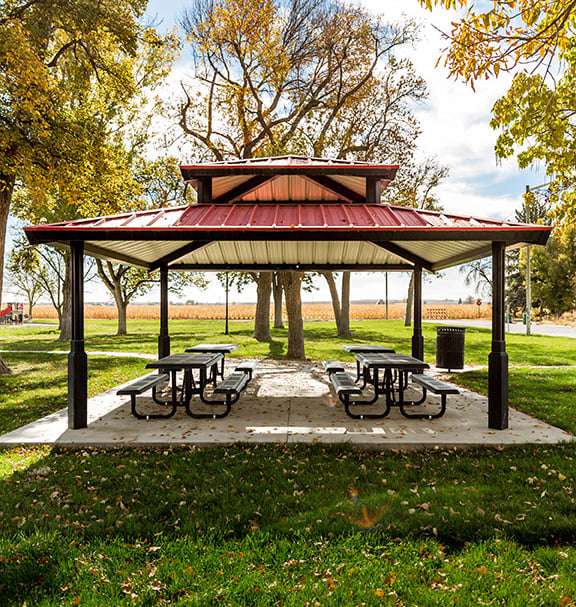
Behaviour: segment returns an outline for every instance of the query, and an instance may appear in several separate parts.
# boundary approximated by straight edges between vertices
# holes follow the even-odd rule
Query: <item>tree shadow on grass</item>
[[[224,537],[243,537],[257,530],[290,536],[309,526],[312,535],[343,534],[359,531],[406,537],[412,534],[433,537],[451,546],[503,534],[525,544],[574,541],[576,537],[576,508],[563,482],[572,471],[575,445],[452,452],[369,453],[342,446],[234,446],[207,450],[181,449],[123,450],[56,450],[28,471],[19,472],[1,483],[0,502],[5,534],[33,533],[35,529],[63,534],[70,539],[76,536],[105,538],[113,534],[132,539],[153,538],[160,532],[167,538],[188,534],[193,536],[216,532]],[[556,472],[553,476],[534,470],[534,459]],[[23,518],[22,504],[26,504],[25,522]],[[509,481],[502,490],[501,478]]]
[[[114,556],[112,568],[121,570],[127,559],[136,558],[148,576],[148,563],[185,540],[188,545],[218,546],[225,544],[230,554],[250,549],[255,534],[265,538],[268,548],[278,542],[345,543],[351,535],[382,545],[395,539],[434,541],[449,550],[495,538],[508,538],[526,546],[542,544],[569,544],[576,540],[576,508],[565,479],[573,472],[575,445],[466,451],[396,452],[366,452],[343,446],[277,446],[238,445],[206,450],[182,449],[123,450],[53,450],[46,458],[0,482],[1,544],[9,558],[0,553],[0,566],[3,570],[0,596],[25,598],[60,595],[64,585],[58,563],[73,567],[75,558],[86,559],[88,554]],[[110,543],[118,546],[116,557],[103,547]],[[363,540],[359,539],[353,549],[362,549]],[[89,587],[95,583],[90,568]]]
[[[268,342],[269,346],[269,358],[274,359],[282,359],[284,355],[287,346],[286,342],[275,340],[271,340],[273,341]]]
[[[8,362],[13,368],[13,374],[0,377],[0,434],[12,431],[37,419],[58,411],[66,406],[66,392],[67,386],[66,363],[65,357],[60,355],[22,354],[13,353],[9,356]]]

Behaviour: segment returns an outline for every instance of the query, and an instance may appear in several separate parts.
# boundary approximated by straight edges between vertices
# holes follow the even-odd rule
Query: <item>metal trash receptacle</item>
[[[436,366],[450,370],[455,369],[464,369],[464,357],[465,327],[437,326],[436,353]]]

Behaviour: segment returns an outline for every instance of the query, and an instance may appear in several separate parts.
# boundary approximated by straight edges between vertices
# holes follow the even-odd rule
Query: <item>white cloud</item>
[[[468,215],[483,218],[513,220],[515,210],[520,203],[519,197],[495,193],[491,195],[479,194],[471,183],[460,181],[450,181],[440,187],[440,196],[444,212]]]

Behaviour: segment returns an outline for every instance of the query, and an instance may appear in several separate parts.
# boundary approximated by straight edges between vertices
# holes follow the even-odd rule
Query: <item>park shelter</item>
[[[194,204],[26,227],[25,231],[32,244],[46,244],[69,249],[72,255],[72,336],[68,367],[68,416],[70,428],[84,428],[87,424],[87,362],[84,347],[83,312],[83,254],[159,272],[161,289],[159,357],[170,354],[168,323],[168,271],[266,271],[289,270],[312,271],[408,271],[414,274],[414,310],[412,356],[422,359],[424,350],[422,330],[422,272],[433,272],[492,255],[493,287],[492,350],[489,356],[489,428],[504,429],[508,427],[508,359],[505,346],[505,249],[547,242],[551,227],[441,213],[381,203],[381,192],[394,178],[399,167],[355,161],[286,156],[279,157],[184,165],[180,167],[186,186],[195,188],[198,200]]]

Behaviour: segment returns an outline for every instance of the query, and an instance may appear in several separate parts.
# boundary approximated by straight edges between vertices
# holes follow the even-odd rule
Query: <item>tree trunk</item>
[[[71,310],[72,312],[72,286],[71,282],[72,266],[72,262],[71,255],[66,254],[66,259],[65,276],[62,287],[63,291],[62,296],[62,305],[61,312],[59,316],[60,322],[60,335],[59,339],[64,340],[70,340],[72,333],[71,329],[72,325]]]
[[[5,244],[8,218],[14,186],[15,180],[13,176],[9,176],[0,172],[0,304],[3,284],[3,280],[4,266],[3,262],[4,258]]]
[[[118,318],[116,335],[127,335],[127,309],[128,303],[124,300],[120,278],[116,277],[112,264],[108,262],[109,269],[112,279],[116,279],[113,284],[113,294],[117,308]]]
[[[58,321],[58,330],[61,331],[62,329],[63,309],[63,303],[59,303],[58,305],[54,305],[55,310],[56,309]]]
[[[342,276],[342,289],[341,310],[340,327],[338,333],[339,336],[351,336],[352,334],[350,328],[350,290],[351,272],[345,271]]]
[[[12,374],[12,371],[0,357],[0,375],[5,375]]]
[[[321,272],[325,279],[328,285],[331,297],[332,305],[337,329],[338,335],[340,335],[341,317],[341,310],[339,296],[337,287],[334,278],[334,274],[331,272]]]
[[[252,337],[258,341],[271,341],[270,324],[270,303],[272,287],[272,276],[271,272],[260,272],[256,280],[257,284],[257,299],[254,332]]]
[[[332,303],[337,329],[338,336],[351,336],[349,315],[350,307],[350,282],[351,272],[343,272],[341,285],[342,291],[342,299],[340,299],[333,272],[322,272],[327,282],[330,291]]]
[[[414,274],[412,273],[411,275],[408,292],[407,300],[406,305],[405,326],[411,326],[412,318],[412,310],[414,287]]]
[[[113,265],[110,261],[106,261],[107,271],[105,270],[104,265],[101,260],[97,259],[96,262],[98,273],[102,281],[113,297],[117,308],[118,318],[116,335],[127,335],[127,307],[131,296],[124,297],[121,279],[124,273],[125,266],[119,265],[116,273]]]
[[[116,335],[127,335],[127,310],[128,304],[123,301],[121,298],[116,300],[118,315],[117,331]]]
[[[283,315],[282,300],[283,292],[281,283],[277,272],[273,273],[272,285],[272,289],[274,304],[274,328],[278,328],[281,329],[285,328],[283,322]]]
[[[8,217],[15,180],[13,176],[0,173],[0,305],[3,284],[4,258],[5,243]],[[10,369],[4,362],[0,355],[0,375],[12,373]]]
[[[291,272],[280,272],[280,278],[285,292],[288,321],[288,348],[286,358],[291,359],[305,359],[305,351],[302,312],[301,291],[301,283],[303,276],[302,272],[289,271]]]

